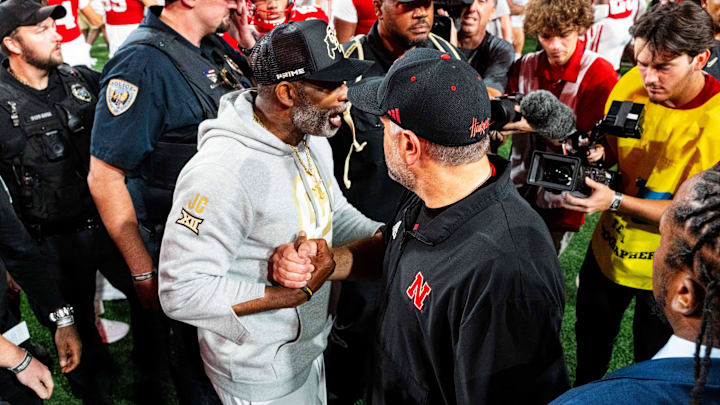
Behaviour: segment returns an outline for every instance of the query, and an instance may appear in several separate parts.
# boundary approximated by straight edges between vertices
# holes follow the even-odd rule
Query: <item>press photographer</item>
[[[607,137],[606,161],[610,164],[617,163],[621,178],[621,186],[616,190],[586,178],[586,184],[592,191],[588,198],[578,198],[566,193],[564,207],[582,213],[604,211],[594,232],[590,248],[580,271],[577,301],[577,375],[575,386],[600,378],[605,374],[623,313],[632,299],[636,298],[633,328],[634,339],[634,360],[638,362],[651,358],[669,338],[672,330],[653,312],[652,279],[653,254],[660,244],[658,221],[681,183],[694,174],[711,167],[720,160],[720,82],[702,71],[708,60],[714,42],[712,18],[692,1],[658,6],[643,16],[630,31],[635,40],[634,53],[638,66],[624,75],[610,94],[608,105],[615,101],[629,101],[645,105],[640,139]]]
[[[509,73],[507,92],[528,94],[539,89],[547,90],[555,96],[577,116],[577,129],[588,134],[595,124],[603,118],[605,101],[618,78],[611,64],[595,53],[584,49],[584,43],[578,39],[593,23],[593,12],[590,3],[584,0],[532,0],[526,6],[525,29],[528,35],[537,35],[542,50],[525,56],[514,64]],[[558,252],[562,251],[572,235],[584,222],[584,214],[563,208],[561,196],[526,183],[533,152],[537,150],[545,152],[564,153],[561,145],[536,136],[527,136],[522,134],[536,132],[524,118],[502,128],[502,136],[514,134],[511,156],[513,182],[526,200],[536,209],[547,224]],[[597,160],[602,154],[600,149],[591,159]]]

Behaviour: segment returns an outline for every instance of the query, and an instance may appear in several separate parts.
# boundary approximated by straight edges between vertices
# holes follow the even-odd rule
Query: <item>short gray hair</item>
[[[490,138],[488,133],[482,140],[468,145],[458,146],[447,146],[427,141],[426,151],[429,157],[434,161],[444,166],[459,166],[465,164],[476,162],[485,157],[490,147]],[[391,133],[395,136],[404,129],[400,126],[389,120]]]

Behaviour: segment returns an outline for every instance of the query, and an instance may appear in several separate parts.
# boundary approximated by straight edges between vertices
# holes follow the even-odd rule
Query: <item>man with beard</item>
[[[389,178],[383,155],[382,134],[382,124],[378,117],[350,107],[344,114],[344,123],[336,136],[330,140],[335,164],[335,177],[341,183],[340,187],[348,201],[365,215],[374,220],[385,222],[392,218],[395,207],[404,191],[403,187]],[[330,339],[327,360],[329,389],[331,396],[338,396],[341,404],[353,404],[364,394],[369,344],[372,335],[375,316],[374,308],[378,290],[377,283],[357,283],[350,281],[342,283],[342,291],[338,305],[338,314]],[[344,45],[345,56],[374,61],[375,65],[364,74],[364,78],[384,75],[396,59],[414,47],[435,48],[448,53],[454,58],[462,59],[460,52],[448,42],[429,31],[433,25],[434,8],[432,0],[374,0],[373,5],[378,18],[366,36],[356,36],[352,42]],[[347,364],[356,364],[348,371]]]
[[[720,301],[718,297],[720,282],[720,164],[692,177],[682,184],[667,210],[662,214],[659,227],[661,238],[653,260],[653,294],[657,305],[671,326],[674,334],[652,359],[617,371],[602,380],[572,390],[554,401],[552,405],[569,404],[609,404],[664,403],[716,404],[720,399]]]
[[[160,260],[160,296],[164,311],[172,318],[197,326],[204,367],[224,404],[326,404],[323,353],[333,317],[329,316],[330,286],[320,288],[333,269],[315,272],[304,289],[276,287],[269,282],[267,261],[276,246],[294,240],[300,232],[338,244],[373,235],[381,225],[364,217],[346,201],[333,177],[331,151],[326,139],[336,133],[347,105],[347,88],[344,83],[363,73],[371,63],[344,58],[332,28],[319,19],[280,25],[258,41],[250,57],[258,88],[224,96],[217,119],[205,121],[199,129],[199,150],[180,173],[165,231]],[[328,265],[333,259],[323,255],[312,258]]]
[[[372,404],[544,404],[566,390],[569,384],[560,338],[565,299],[562,273],[546,226],[512,186],[509,161],[487,153],[489,147],[490,105],[484,84],[472,66],[433,49],[414,49],[395,63],[384,78],[373,78],[348,90],[353,107],[381,117],[385,129],[383,141],[389,175],[409,190],[396,209],[396,217],[382,229],[382,234],[333,249],[335,268],[331,279],[382,277],[383,290],[379,301],[371,393]],[[280,246],[271,260],[275,280],[288,287],[302,288],[309,273],[324,272],[333,261],[314,260],[309,266],[297,258],[307,251],[323,259],[331,255],[324,241],[310,240]]]
[[[469,63],[481,74],[491,97],[496,97],[504,94],[509,69],[514,60],[514,48],[510,43],[491,34],[486,31],[487,24],[494,12],[496,0],[472,0],[471,4],[463,7],[461,14],[461,25],[458,34],[458,46],[467,58]]]
[[[244,57],[229,47],[216,33],[228,30],[234,24],[234,33],[242,46],[254,41],[248,28],[245,1],[211,0],[171,0],[163,7],[152,7],[140,27],[134,31],[104,69],[90,147],[91,157],[88,182],[104,223],[128,265],[138,294],[147,311],[157,317],[158,336],[168,335],[167,320],[160,311],[157,290],[156,268],[163,228],[170,209],[175,181],[182,167],[196,151],[197,127],[201,120],[216,117],[220,96],[234,89],[251,87],[249,68]],[[174,330],[176,386],[181,403],[197,404],[207,400],[217,403],[217,397],[202,369],[195,327],[175,322],[171,324]],[[147,375],[154,378],[167,371],[169,352],[166,342],[157,347],[150,361],[160,369]],[[160,391],[159,384],[153,383],[153,388]]]
[[[666,342],[672,331],[654,312],[652,265],[653,256],[660,243],[658,224],[662,213],[669,205],[680,184],[690,176],[711,167],[720,160],[720,82],[703,71],[714,42],[712,20],[698,5],[688,1],[655,6],[650,12],[643,15],[631,31],[634,38],[634,53],[638,66],[624,75],[610,94],[607,102],[628,100],[644,105],[641,137],[637,139],[607,137],[606,160],[608,167],[616,163],[622,175],[617,191],[586,178],[586,183],[593,191],[587,199],[565,196],[565,208],[587,213],[602,212],[579,275],[576,333],[577,341],[577,374],[575,385],[580,385],[600,378],[605,374],[622,317],[631,300],[635,298],[633,329],[635,362],[650,359]]]
[[[82,363],[67,376],[74,395],[91,405],[111,403],[110,357],[97,332],[94,313],[95,274],[98,269],[128,297],[136,332],[135,349],[145,345],[140,317],[140,305],[124,262],[102,224],[85,180],[88,172],[90,135],[99,86],[99,74],[83,66],[73,67],[64,64],[61,52],[61,37],[55,29],[55,20],[66,16],[63,6],[41,7],[37,2],[26,0],[10,0],[0,5],[0,35],[3,53],[7,56],[0,71],[0,175],[5,179],[19,216],[42,254],[56,271],[43,282],[56,283],[68,304],[45,311],[41,302],[31,297],[30,301],[40,322],[58,333],[74,321],[82,341]]]

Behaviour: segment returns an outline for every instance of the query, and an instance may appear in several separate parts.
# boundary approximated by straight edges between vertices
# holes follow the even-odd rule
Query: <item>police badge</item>
[[[74,97],[79,100],[86,102],[90,102],[92,101],[92,97],[90,93],[83,85],[79,84],[73,84],[71,87],[71,91]]]
[[[106,103],[109,111],[115,116],[121,115],[129,109],[135,101],[138,93],[138,87],[128,82],[118,79],[111,79],[107,86],[106,93]]]

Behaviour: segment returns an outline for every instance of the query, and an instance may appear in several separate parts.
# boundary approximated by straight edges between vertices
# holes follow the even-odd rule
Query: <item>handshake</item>
[[[333,273],[336,265],[334,255],[324,239],[307,239],[305,231],[300,231],[297,239],[293,242],[278,246],[269,260],[268,277],[271,281],[287,288],[302,289],[307,296],[307,302],[311,299],[312,295],[317,292]]]

